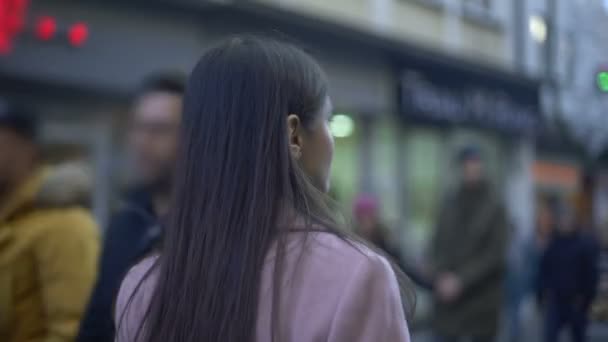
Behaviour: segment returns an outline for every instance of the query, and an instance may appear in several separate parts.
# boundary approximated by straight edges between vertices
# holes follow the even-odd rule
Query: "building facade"
[[[520,7],[522,22],[527,24],[527,32],[521,32],[517,39],[516,64],[520,72],[542,80],[542,103],[548,131],[539,138],[535,167],[535,182],[538,192],[558,193],[567,196],[579,189],[581,176],[589,166],[595,168],[601,181],[606,169],[604,158],[608,144],[608,130],[605,126],[605,109],[608,104],[607,94],[601,90],[598,78],[599,72],[606,68],[605,52],[608,47],[606,20],[608,15],[608,2],[601,0],[576,0],[570,1],[548,0],[531,0]],[[605,205],[598,205],[597,220],[598,226],[606,226]],[[606,185],[598,185],[597,193],[598,203],[606,203]]]
[[[206,48],[214,42],[235,33],[247,32],[275,34],[277,30],[294,39],[314,54],[328,73],[336,111],[347,129],[336,135],[336,158],[334,166],[334,194],[347,210],[358,193],[373,193],[379,197],[386,221],[404,241],[420,247],[431,232],[442,195],[454,183],[455,173],[451,162],[455,150],[466,144],[476,143],[486,150],[491,176],[503,190],[515,223],[523,229],[531,229],[533,216],[529,204],[533,188],[531,172],[534,150],[531,137],[540,115],[537,98],[538,84],[524,75],[515,72],[516,8],[511,1],[435,0],[235,1],[81,1],[77,3],[49,0],[32,2],[29,14],[31,20],[43,15],[55,16],[61,28],[75,22],[86,22],[91,33],[84,47],[74,49],[59,38],[49,42],[41,42],[28,35],[19,38],[12,54],[0,57],[0,91],[8,97],[35,105],[43,115],[45,137],[49,146],[77,145],[94,166],[97,180],[95,206],[99,219],[104,222],[111,208],[112,190],[119,181],[116,170],[122,167],[120,131],[125,126],[129,97],[142,79],[151,73],[167,70],[189,71]],[[440,100],[429,101],[429,96]]]

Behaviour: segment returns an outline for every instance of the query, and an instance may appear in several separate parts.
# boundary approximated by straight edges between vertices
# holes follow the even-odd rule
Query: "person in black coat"
[[[160,244],[161,234],[161,226],[160,219],[168,209],[173,169],[177,149],[184,84],[181,78],[173,75],[162,75],[147,80],[135,100],[129,135],[129,146],[132,151],[138,182],[136,189],[129,192],[119,209],[111,219],[105,234],[103,249],[99,265],[99,275],[81,325],[78,338],[78,342],[114,342],[113,310],[114,302],[123,278],[131,267]]]
[[[597,263],[597,249],[594,242],[589,234],[585,234],[575,223],[574,214],[571,208],[560,200],[555,200],[552,206],[553,215],[558,218],[554,235],[542,257],[540,265],[538,284],[538,290],[542,305],[545,311],[545,323],[544,342],[557,342],[561,330],[568,325],[574,342],[582,342],[586,340],[586,331],[590,306],[595,296],[598,276]]]

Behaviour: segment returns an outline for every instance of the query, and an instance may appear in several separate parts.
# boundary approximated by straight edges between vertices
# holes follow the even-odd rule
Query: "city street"
[[[580,341],[587,332],[587,342],[608,342],[608,0],[128,0],[124,1],[0,0],[0,342],[54,341],[59,342],[256,342],[436,342],[433,329],[459,336],[496,337],[497,342],[570,342],[568,320]],[[605,321],[587,324],[586,316]]]
[[[534,308],[528,304],[524,310],[522,322],[523,335],[521,339],[514,342],[542,342],[542,325],[539,316],[531,310]],[[604,342],[608,341],[608,324],[594,323],[590,325],[588,333],[588,342]],[[413,342],[434,342],[432,338],[432,333],[426,329],[422,331],[415,331],[412,336]],[[506,336],[506,332],[502,331],[498,342],[510,342]],[[563,331],[561,342],[566,342],[570,341],[567,331]]]

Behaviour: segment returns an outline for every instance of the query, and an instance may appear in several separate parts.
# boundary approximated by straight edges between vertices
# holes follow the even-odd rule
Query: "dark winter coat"
[[[506,273],[506,251],[509,232],[506,217],[502,203],[488,186],[480,185],[474,188],[463,188],[457,191],[444,205],[441,211],[439,222],[431,247],[431,255],[434,274],[449,272],[455,273],[462,282],[463,292],[454,302],[446,303],[436,300],[433,326],[437,332],[447,335],[482,335],[495,333],[498,328],[499,313],[503,298],[503,286]]]
[[[539,291],[546,300],[556,301],[564,305],[581,305],[584,310],[588,309],[596,293],[598,278],[598,248],[589,235],[575,232],[568,234],[556,234],[542,257],[539,278]]]
[[[99,269],[100,273],[80,329],[78,341],[85,342],[114,342],[113,310],[114,302],[122,280],[131,267],[146,256],[159,241],[161,232],[159,223],[153,211],[151,199],[147,192],[138,190],[132,193],[122,207],[112,218],[105,235],[103,249]]]

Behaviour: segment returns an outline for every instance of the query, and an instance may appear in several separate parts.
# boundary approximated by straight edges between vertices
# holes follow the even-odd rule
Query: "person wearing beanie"
[[[506,272],[506,253],[508,237],[507,219],[503,205],[486,179],[482,154],[477,146],[470,146],[461,150],[456,157],[461,173],[461,182],[455,192],[449,195],[441,209],[437,228],[431,242],[430,255],[431,259],[430,272],[434,280],[435,300],[435,314],[432,320],[437,342],[460,341],[466,339],[478,342],[493,342],[496,338],[503,295],[503,285]]]
[[[550,209],[553,215],[557,218],[553,236],[541,259],[537,289],[545,316],[544,342],[550,342],[557,341],[561,330],[569,326],[573,342],[586,342],[586,332],[590,308],[596,293],[598,277],[597,252],[594,246],[588,242],[588,237],[577,219],[575,202],[569,203],[560,199],[554,199],[550,204]]]

